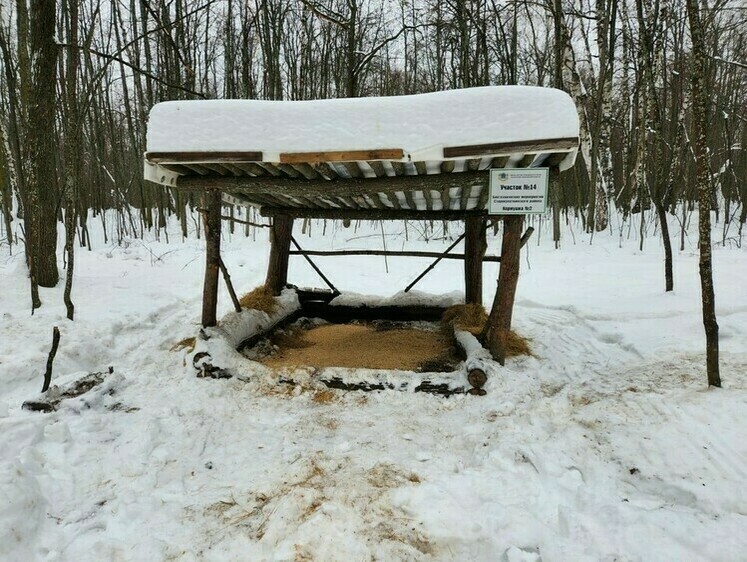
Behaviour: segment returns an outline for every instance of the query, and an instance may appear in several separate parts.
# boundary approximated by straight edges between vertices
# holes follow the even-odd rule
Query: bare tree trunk
[[[501,254],[501,264],[499,272],[498,285],[493,304],[485,330],[484,336],[490,353],[502,366],[505,362],[505,358],[508,334],[511,328],[515,294],[519,276],[520,264],[521,232],[524,216],[518,215],[505,218]]]
[[[221,258],[220,252],[221,232],[221,193],[215,189],[204,193],[203,201],[206,250],[206,266],[203,289],[202,326],[206,327],[215,326],[217,322],[217,308],[219,273]]]
[[[662,241],[664,246],[665,256],[665,289],[667,293],[673,290],[673,256],[671,238],[667,218],[667,212],[663,205],[655,201],[655,205],[662,235]]]
[[[10,174],[6,173],[6,169],[8,166],[9,158],[6,154],[5,148],[6,144],[4,132],[2,128],[2,124],[0,124],[0,185],[1,205],[0,210],[3,214],[4,223],[6,231],[6,236],[9,246],[12,249],[13,238],[12,233],[12,188],[10,181]]]
[[[482,273],[483,259],[487,248],[486,235],[486,220],[481,217],[468,217],[465,221],[465,258],[464,262],[465,282],[465,302],[468,304],[478,304],[482,305],[482,297],[483,277]]]
[[[293,218],[286,215],[278,215],[273,218],[273,223],[271,231],[271,248],[265,287],[273,295],[279,295],[287,283],[287,278],[290,248],[293,222]]]
[[[28,213],[31,219],[30,247],[32,276],[39,285],[45,287],[54,287],[59,279],[56,257],[58,207],[59,203],[56,172],[56,142],[55,127],[57,47],[55,41],[56,0],[39,0],[31,4],[31,52],[33,85],[28,100],[28,128],[26,136],[29,148],[27,156],[29,163],[29,174],[27,185],[30,196]]]
[[[77,84],[79,53],[78,49],[69,49],[67,53],[64,97],[66,116],[65,122],[66,128],[64,139],[65,145],[65,178],[64,182],[65,222],[65,240],[66,272],[63,299],[66,307],[67,317],[70,321],[74,320],[75,307],[71,297],[74,272],[75,257],[74,240],[77,209],[76,200],[76,192],[78,187],[80,154],[82,148],[80,140],[80,117],[78,109]],[[79,5],[77,0],[64,0],[63,6],[69,9],[68,13],[69,25],[69,44],[78,45],[78,9]]]
[[[699,265],[701,285],[703,323],[706,337],[706,361],[708,382],[709,386],[721,387],[719,367],[719,329],[715,312],[715,299],[712,274],[711,235],[710,213],[711,209],[711,189],[709,165],[709,156],[706,137],[708,96],[704,80],[706,74],[703,29],[697,0],[686,1],[693,52],[693,65],[691,71],[693,98],[693,122],[695,130],[695,141],[696,177],[699,194],[699,244],[700,256]]]

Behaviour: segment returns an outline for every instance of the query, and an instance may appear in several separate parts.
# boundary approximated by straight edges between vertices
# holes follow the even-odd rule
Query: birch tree
[[[704,32],[700,9],[696,0],[686,0],[688,18],[692,44],[692,62],[691,73],[693,105],[694,153],[696,164],[696,177],[699,196],[699,269],[701,284],[702,314],[706,340],[706,357],[707,377],[709,386],[721,387],[719,366],[719,328],[715,311],[715,297],[713,283],[711,233],[711,186],[707,140],[708,112],[708,98],[705,81],[706,71],[706,61]]]

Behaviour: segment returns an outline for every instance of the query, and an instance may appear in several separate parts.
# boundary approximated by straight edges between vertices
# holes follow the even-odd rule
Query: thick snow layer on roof
[[[151,109],[147,138],[147,151],[153,152],[232,151],[263,151],[265,161],[278,161],[280,152],[297,152],[402,149],[414,160],[441,160],[443,147],[578,137],[579,130],[578,114],[572,99],[564,92],[556,89],[522,86],[499,86],[474,88],[405,96],[338,99],[307,101],[211,100],[203,101],[173,101],[158,104]]]

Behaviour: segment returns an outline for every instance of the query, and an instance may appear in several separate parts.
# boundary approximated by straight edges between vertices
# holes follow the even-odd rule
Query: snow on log
[[[404,292],[400,291],[388,297],[360,294],[352,292],[342,293],[330,301],[330,306],[360,307],[392,307],[425,306],[447,308],[464,302],[464,293],[459,291],[436,295],[417,291]]]

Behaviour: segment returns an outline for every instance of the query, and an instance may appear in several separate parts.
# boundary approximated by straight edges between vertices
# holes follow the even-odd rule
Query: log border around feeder
[[[345,323],[357,320],[386,320],[406,322],[422,320],[438,322],[448,307],[433,305],[363,305],[359,306],[331,305],[330,301],[338,295],[318,289],[295,289],[301,306],[270,324],[245,336],[235,347],[239,351],[253,347],[262,339],[302,318],[319,318],[334,323]],[[334,366],[323,370],[315,380],[331,389],[366,392],[384,390],[434,394],[446,397],[463,394],[485,395],[482,386],[477,387],[470,381],[471,373],[476,370],[475,364],[454,333],[454,344],[464,360],[461,368],[446,372],[436,372],[410,373],[406,371],[388,370],[407,374],[407,380],[392,382],[389,375],[380,376],[377,369],[365,369],[372,373],[363,382],[357,374],[350,380],[335,371]],[[300,383],[291,375],[281,375],[278,380],[279,384],[294,386]]]

